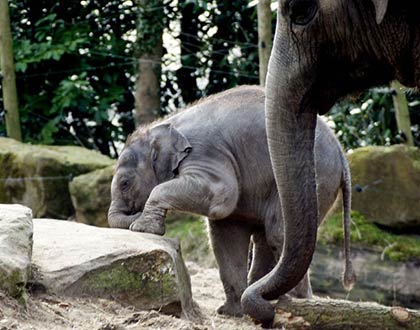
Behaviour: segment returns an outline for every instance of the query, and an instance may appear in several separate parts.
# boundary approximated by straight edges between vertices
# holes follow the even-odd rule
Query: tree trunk
[[[8,0],[0,0],[0,67],[2,71],[2,85],[4,109],[5,109],[6,129],[8,136],[19,141],[22,141],[20,122],[15,76],[13,54],[13,45],[10,24]]]
[[[203,64],[201,63],[199,53],[203,43],[202,39],[198,35],[200,28],[199,16],[203,13],[203,9],[196,9],[197,6],[195,2],[189,2],[185,1],[180,7],[181,16],[180,20],[181,28],[181,33],[179,37],[181,45],[181,66],[176,73],[179,86],[184,86],[181,90],[182,98],[185,104],[189,104],[203,96],[197,84],[197,68],[200,68]]]
[[[163,0],[138,0],[140,12],[138,20],[139,20],[137,31],[138,36],[139,70],[136,86],[135,97],[135,124],[137,126],[149,123],[156,119],[160,112],[161,103],[160,98],[161,67],[163,44],[162,38],[163,30]]]
[[[411,124],[409,111],[408,107],[408,103],[405,95],[402,90],[403,86],[397,81],[393,81],[391,85],[393,91],[393,99],[396,116],[397,124],[399,132],[402,132],[406,138],[404,143],[407,145],[412,146],[414,145],[413,138],[411,130]]]
[[[136,86],[135,101],[135,120],[136,128],[137,126],[149,123],[156,119],[160,111],[160,83],[161,63],[160,65],[161,57],[161,46],[160,49],[156,49],[156,54],[144,54],[139,59],[139,72]]]
[[[420,329],[420,311],[407,309],[402,307],[390,307],[368,302],[353,302],[344,300],[326,299],[316,298],[318,299],[286,299],[282,300],[277,304],[275,317],[273,322],[276,327],[284,326],[289,330],[351,330],[376,330],[380,329],[387,330],[415,330]]]
[[[259,0],[257,9],[258,13],[258,33],[259,43],[258,41],[259,49],[259,69],[260,85],[265,87],[265,81],[267,73],[268,68],[268,64],[272,46],[272,34],[271,11],[271,0]]]

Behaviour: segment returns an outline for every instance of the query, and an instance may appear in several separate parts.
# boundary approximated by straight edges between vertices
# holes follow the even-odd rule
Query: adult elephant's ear
[[[175,177],[178,172],[179,167],[181,163],[188,155],[191,152],[192,148],[188,140],[183,134],[170,124],[163,124],[152,128],[150,132],[151,138],[151,149],[152,147],[151,155],[153,167],[157,178],[160,182],[166,181]]]
[[[388,0],[372,0],[373,3],[375,7],[376,16],[376,20],[377,24],[380,24],[382,21],[386,13],[388,5]]]

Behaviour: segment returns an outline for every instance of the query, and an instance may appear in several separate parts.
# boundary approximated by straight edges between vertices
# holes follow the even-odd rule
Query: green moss
[[[168,222],[167,227],[167,232],[168,236],[182,238],[195,238],[199,237],[202,238],[206,237],[206,233],[205,224],[203,220],[199,217],[191,215],[185,215],[185,217],[171,222]]]
[[[179,238],[181,244],[183,257],[187,260],[196,262],[203,266],[210,266],[215,264],[213,253],[210,248],[205,222],[203,218],[198,216],[188,214],[184,214],[175,220],[167,221],[166,236]]]
[[[26,299],[25,283],[22,278],[23,277],[21,271],[15,269],[11,271],[3,271],[0,268],[0,289],[5,290],[10,296],[14,298],[20,303],[25,305]]]
[[[129,293],[132,299],[136,299],[140,298],[144,300],[150,299],[157,302],[161,296],[170,297],[177,295],[177,286],[175,282],[175,276],[171,265],[172,263],[169,256],[162,252],[157,251],[154,253],[150,254],[144,258],[133,258],[125,260],[124,262],[118,261],[111,265],[100,269],[88,275],[77,284],[77,291],[97,295],[124,296]]]
[[[351,241],[351,245],[357,247],[371,249],[375,250],[383,254],[385,258],[394,261],[399,261],[420,260],[420,237],[413,235],[398,235],[382,230],[375,225],[367,222],[361,214],[357,212],[352,212]],[[342,214],[334,214],[324,221],[323,225],[319,228],[318,242],[325,245],[331,243],[338,244],[342,244],[343,240]]]

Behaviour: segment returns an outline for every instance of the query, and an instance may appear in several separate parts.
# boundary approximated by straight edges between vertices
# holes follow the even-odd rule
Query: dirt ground
[[[53,296],[49,295],[29,296],[26,308],[19,305],[15,300],[11,299],[0,293],[0,330],[62,330],[66,329],[89,330],[153,330],[163,329],[180,330],[210,330],[239,329],[243,330],[256,329],[262,329],[246,317],[238,318],[227,317],[218,315],[215,310],[224,301],[224,295],[217,269],[206,269],[188,261],[187,266],[191,275],[193,295],[194,299],[200,307],[205,318],[200,322],[193,322],[162,314],[156,311],[140,311],[131,307],[123,306],[113,301],[101,299],[80,299]]]

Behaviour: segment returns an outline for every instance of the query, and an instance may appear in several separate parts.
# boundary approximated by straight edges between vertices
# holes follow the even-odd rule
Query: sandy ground
[[[133,330],[148,329],[152,330],[165,329],[177,330],[238,329],[262,329],[246,317],[236,318],[221,316],[215,313],[215,309],[223,303],[224,295],[217,269],[206,269],[188,261],[187,266],[191,275],[193,295],[194,299],[200,307],[205,318],[200,322],[193,322],[162,314],[156,311],[140,311],[131,307],[123,306],[113,301],[101,299],[79,299],[53,296],[49,295],[30,296],[26,308],[19,305],[15,300],[11,299],[0,293],[0,330],[61,330],[68,329],[91,330]]]

